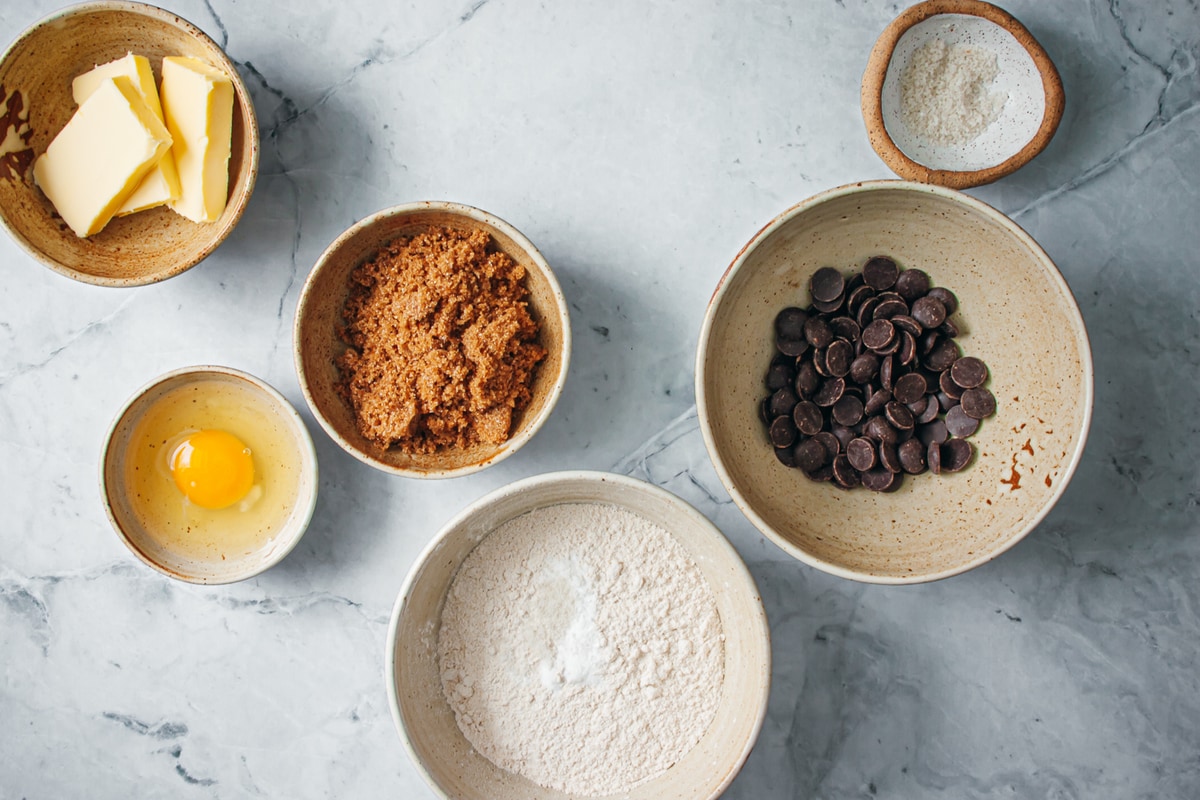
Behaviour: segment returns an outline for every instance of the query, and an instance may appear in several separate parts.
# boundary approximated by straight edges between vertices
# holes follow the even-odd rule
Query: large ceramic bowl
[[[511,225],[488,213],[462,204],[427,201],[397,206],[372,214],[344,231],[321,255],[306,281],[297,309],[294,326],[294,353],[302,390],[320,425],[344,450],[365,463],[392,474],[420,478],[450,478],[475,472],[509,457],[531,439],[549,417],[566,381],[571,347],[569,316],[566,302],[552,270],[532,243]],[[548,354],[537,366],[531,384],[532,401],[514,419],[508,440],[500,444],[478,444],[468,448],[452,448],[425,454],[406,453],[395,447],[383,448],[360,434],[352,408],[338,389],[340,374],[335,360],[348,348],[338,333],[344,325],[343,310],[350,293],[350,274],[389,242],[431,228],[444,227],[463,232],[482,230],[488,234],[494,247],[525,267],[529,311],[540,327],[539,343]]]
[[[725,654],[723,688],[713,722],[697,744],[665,773],[620,796],[635,800],[716,798],[730,784],[749,754],[765,717],[770,678],[770,644],[766,617],[753,579],[727,539],[701,514],[668,491],[628,477],[598,472],[563,472],[537,476],[508,485],[474,503],[448,523],[425,550],[408,575],[392,613],[385,655],[385,672],[393,718],[409,754],[431,785],[444,797],[465,800],[566,800],[570,795],[538,786],[525,778],[500,769],[474,750],[462,733],[443,694],[437,644],[441,612],[455,572],[475,546],[497,527],[527,511],[567,503],[602,503],[625,508],[666,529],[693,559],[713,592],[723,628]]]
[[[217,44],[195,26],[169,11],[140,3],[106,1],[69,6],[37,22],[18,37],[0,59],[0,100],[9,111],[0,124],[8,126],[4,157],[0,159],[0,220],[14,240],[36,260],[64,276],[92,284],[121,287],[149,284],[178,275],[210,255],[234,229],[246,207],[255,184],[259,159],[259,132],[250,96],[236,69]],[[114,218],[102,231],[88,238],[78,238],[55,212],[51,203],[34,183],[31,166],[34,157],[42,153],[75,112],[71,80],[95,66],[120,58],[130,52],[147,56],[158,79],[163,56],[191,56],[208,62],[229,76],[235,89],[228,200],[224,212],[214,223],[197,224],[163,207]]]
[[[950,189],[913,183],[886,181],[845,186],[808,199],[773,219],[743,248],[724,275],[708,307],[700,337],[696,373],[698,411],[703,437],[721,480],[743,512],[770,540],[798,559],[836,575],[864,581],[902,583],[942,578],[971,569],[1012,547],[1044,518],[1065,490],[1080,460],[1092,415],[1093,373],[1087,333],[1073,296],[1051,259],[1023,229],[986,204]],[[777,460],[759,417],[766,371],[774,353],[774,318],[783,307],[809,305],[809,278],[822,266],[833,266],[848,274],[876,254],[890,256],[902,266],[919,268],[957,294],[961,306],[952,318],[964,332],[958,339],[963,352],[985,360],[998,409],[971,439],[978,451],[974,463],[961,473],[910,476],[895,493],[840,490],[827,483],[816,483]]]

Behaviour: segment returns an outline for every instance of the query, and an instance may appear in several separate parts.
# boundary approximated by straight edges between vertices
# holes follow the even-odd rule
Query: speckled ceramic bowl
[[[195,584],[228,584],[258,575],[284,559],[301,540],[316,506],[318,469],[314,444],[300,415],[278,391],[260,379],[234,368],[210,365],[181,368],[160,376],[137,391],[116,416],[107,434],[100,466],[101,494],[109,520],[121,540],[140,561],[171,578]],[[256,461],[255,470],[285,469],[298,474],[296,501],[285,509],[276,526],[264,532],[248,551],[238,552],[219,542],[199,543],[201,547],[178,548],[140,514],[132,496],[128,467],[140,424],[149,410],[170,393],[188,391],[205,384],[249,393],[294,443],[299,462],[273,465]]]
[[[446,524],[415,563],[402,588],[391,617],[385,656],[385,673],[393,718],[407,751],[432,787],[443,797],[466,800],[567,800],[573,796],[538,786],[525,778],[502,770],[475,751],[462,734],[443,694],[437,652],[437,639],[444,598],[458,568],[478,542],[503,523],[531,510],[566,503],[605,503],[627,509],[668,530],[696,562],[714,594],[724,630],[725,657],[723,690],[713,723],[692,750],[664,774],[620,796],[629,800],[696,800],[718,797],[734,778],[752,749],[765,716],[770,682],[770,642],[766,617],[754,580],[730,543],[704,516],[682,500],[661,488],[624,476],[593,472],[565,472],[540,475],[510,484],[477,501]]]
[[[511,456],[533,436],[547,420],[563,389],[569,365],[571,343],[568,307],[552,270],[531,242],[511,225],[484,211],[460,204],[428,201],[397,206],[377,212],[352,226],[328,246],[309,275],[297,308],[294,329],[294,352],[301,388],[319,423],[337,444],[364,463],[393,474],[419,478],[450,478],[475,472]],[[499,445],[481,444],[465,449],[453,448],[429,454],[407,454],[396,448],[383,449],[359,433],[351,407],[339,393],[336,360],[347,348],[337,332],[344,323],[342,313],[350,291],[349,274],[392,240],[434,226],[463,231],[482,230],[488,233],[496,247],[525,267],[531,314],[540,326],[539,342],[548,354],[534,373],[531,403],[515,417],[509,439]]]
[[[1019,226],[986,204],[950,189],[914,183],[884,181],[840,187],[802,202],[771,221],[742,250],[726,272],[709,305],[701,331],[696,373],[698,413],[704,440],[720,478],[741,510],[772,542],[804,562],[845,578],[881,583],[905,583],[942,578],[969,570],[1012,547],[1041,521],[1063,493],[1081,458],[1092,413],[1093,372],[1086,330],[1072,294],[1050,258]],[[767,368],[774,354],[774,318],[786,305],[809,306],[809,277],[822,266],[834,266],[849,275],[874,255],[890,255],[900,266],[924,269],[934,282],[955,292],[961,305],[952,319],[964,333],[957,339],[964,353],[983,359],[992,371],[988,386],[997,399],[997,410],[970,439],[978,450],[974,463],[957,474],[907,476],[898,492],[842,491],[827,483],[817,483],[778,462],[758,414]]]
[[[70,6],[42,19],[19,36],[0,59],[0,103],[21,112],[4,117],[9,143],[22,143],[0,159],[0,221],[14,240],[35,259],[60,274],[86,283],[119,287],[136,286],[164,280],[185,271],[211,254],[236,226],[249,201],[256,180],[259,158],[259,132],[250,96],[233,64],[213,41],[195,26],[171,12],[140,3],[107,1]],[[41,154],[76,111],[70,86],[74,77],[131,52],[148,57],[158,79],[163,56],[190,55],[216,66],[231,78],[236,92],[229,171],[229,197],[225,211],[215,223],[197,224],[163,207],[114,218],[102,231],[88,238],[77,238],[34,182],[31,167],[34,156]]]
[[[1065,104],[1061,80],[1051,59],[1029,31],[1008,12],[980,0],[927,0],[905,10],[880,35],[870,55],[862,83],[861,98],[862,112],[872,146],[888,166],[902,178],[962,189],[992,182],[1020,168],[1045,148],[1057,129]],[[919,49],[935,40],[993,55],[997,76],[986,87],[986,92],[1004,100],[996,118],[973,139],[952,143],[936,141],[911,124],[904,107],[903,76]],[[922,96],[925,105],[929,106],[929,96]]]

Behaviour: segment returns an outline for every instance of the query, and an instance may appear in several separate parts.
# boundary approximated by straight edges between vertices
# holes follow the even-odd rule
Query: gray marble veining
[[[1194,0],[1003,1],[1033,32],[1059,65],[1069,102],[1051,146],[1021,172],[972,193],[1016,218],[1054,258],[1080,302],[1096,364],[1096,414],[1083,463],[1061,503],[1023,543],[991,563],[955,579],[914,587],[860,586],[799,565],[766,541],[732,505],[706,455],[694,414],[694,349],[705,304],[726,264],[764,221],[807,196],[842,183],[890,176],[868,145],[858,107],[858,82],[873,40],[904,4],[866,0],[537,3],[519,0],[418,3],[165,0],[226,48],[251,90],[263,133],[262,169],[251,206],[233,236],[201,266],[160,285],[107,291],[70,282],[40,267],[5,236],[0,252],[0,797],[434,797],[399,746],[381,678],[387,619],[404,574],[429,537],[464,504],[511,480],[549,470],[589,467],[636,475],[677,492],[721,526],[751,566],[771,617],[774,665],[770,710],[759,741],[728,798],[1192,798],[1200,796],[1200,472],[1200,262],[1200,10]],[[315,426],[298,390],[291,357],[291,319],[303,279],[322,249],[347,225],[388,204],[443,198],[487,208],[522,229],[555,267],[573,312],[574,356],[566,392],[547,426],[519,455],[475,476],[431,484],[381,476],[345,455]],[[322,475],[317,512],[303,543],[280,565],[254,581],[218,589],[174,584],[134,562],[107,526],[95,479],[104,430],[126,397],[156,374],[190,363],[226,363],[266,378],[300,408],[315,435]],[[0,4],[0,26],[8,38],[58,6],[52,1]]]

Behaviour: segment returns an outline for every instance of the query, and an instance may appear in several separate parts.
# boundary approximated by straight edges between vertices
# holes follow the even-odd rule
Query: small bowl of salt
[[[980,0],[928,0],[908,8],[883,31],[872,50],[862,81],[861,108],[872,146],[890,169],[902,178],[961,189],[990,183],[1015,171],[1041,152],[1053,136],[1063,115],[1064,97],[1061,79],[1046,51],[1020,22],[1002,9]]]

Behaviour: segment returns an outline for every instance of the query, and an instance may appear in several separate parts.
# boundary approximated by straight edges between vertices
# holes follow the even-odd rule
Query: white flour
[[[721,695],[724,670],[724,637],[713,595],[698,567],[668,532],[624,508],[597,504],[565,504],[533,511],[498,527],[473,550],[455,575],[443,609],[438,644],[443,690],[469,743],[494,763],[542,785],[575,794],[601,795],[625,791],[664,772],[694,746],[712,721]]]

